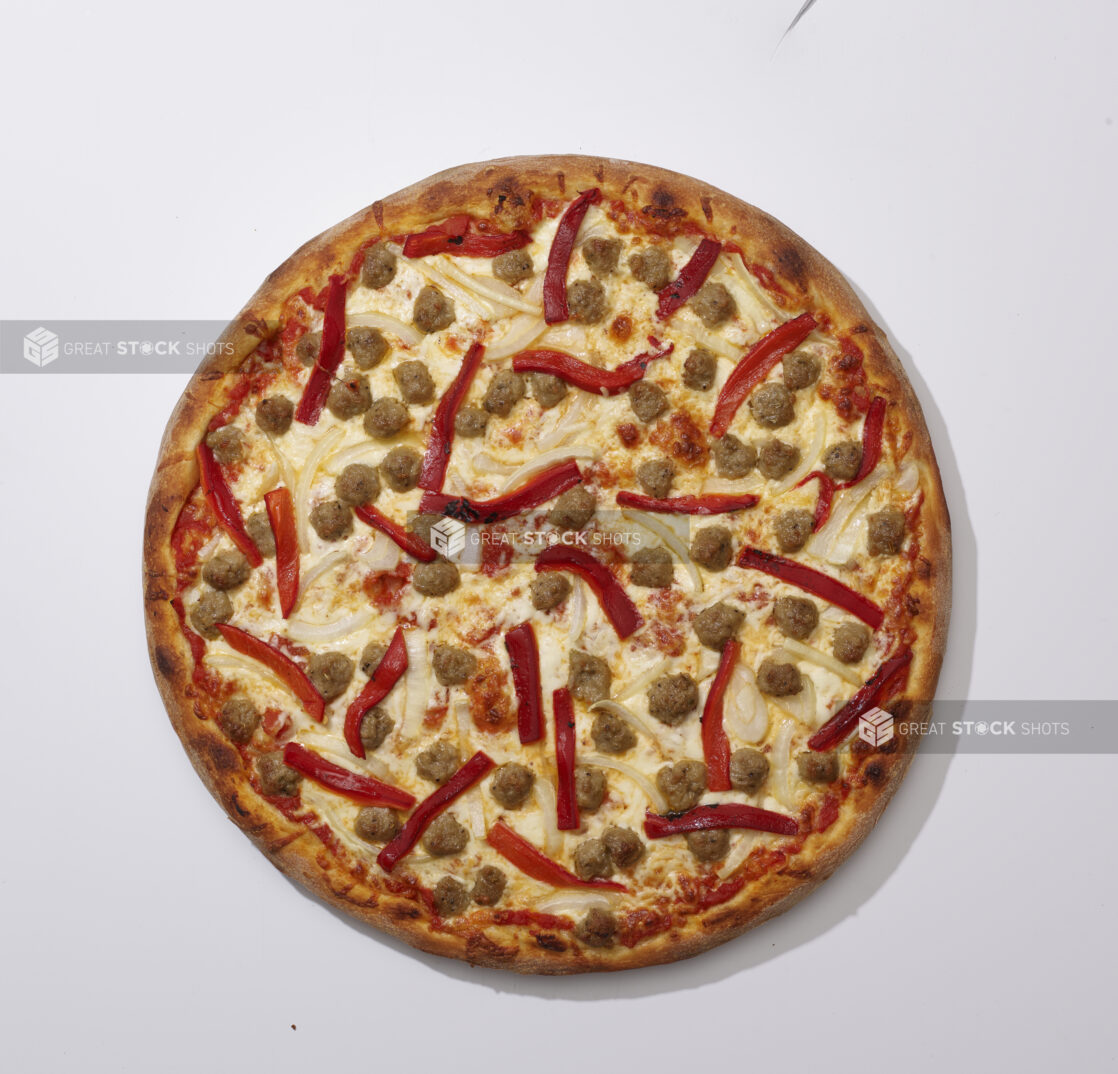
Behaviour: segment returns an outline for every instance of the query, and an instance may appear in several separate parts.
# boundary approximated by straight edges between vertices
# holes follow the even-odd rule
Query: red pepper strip
[[[467,523],[490,523],[500,521],[541,505],[582,481],[582,475],[575,463],[569,460],[557,464],[532,477],[523,485],[509,493],[491,500],[471,500],[467,498],[455,498],[440,493],[426,492],[420,500],[419,512],[442,514]]]
[[[416,801],[415,797],[406,791],[366,775],[353,772],[327,760],[320,755],[297,743],[291,742],[285,746],[283,756],[286,765],[300,772],[321,785],[353,801],[368,805],[402,809],[410,808]]]
[[[716,437],[723,436],[741,405],[754,388],[766,378],[768,374],[783,357],[797,347],[817,325],[815,318],[808,312],[780,325],[756,342],[737,363],[720,391],[711,423],[711,434]]]
[[[537,572],[566,570],[575,573],[588,583],[595,593],[606,616],[622,641],[627,638],[643,625],[644,621],[634,604],[610,570],[588,553],[575,548],[555,544],[537,555],[535,566]]]
[[[816,751],[827,751],[844,739],[862,714],[886,699],[913,658],[912,650],[907,648],[898,654],[885,661],[874,674],[833,717],[824,724],[808,741],[809,748]]]
[[[405,257],[413,258],[442,253],[458,256],[489,258],[524,247],[532,241],[531,235],[521,229],[511,233],[483,234],[469,232],[473,220],[467,215],[456,215],[439,225],[435,225],[422,232],[409,235],[404,239],[402,252]]]
[[[566,321],[569,317],[566,280],[569,262],[582,221],[590,206],[599,202],[602,195],[596,187],[579,194],[566,209],[557,227],[549,253],[543,292],[545,322],[551,324]]]
[[[299,587],[300,561],[293,502],[290,490],[285,487],[280,487],[267,493],[264,499],[276,545],[277,587],[282,615],[286,619],[290,614],[296,602]]]
[[[489,845],[514,866],[529,877],[554,887],[579,887],[600,888],[625,892],[627,888],[617,882],[603,879],[584,880],[546,856],[502,821],[497,821],[488,832],[486,838]]]
[[[344,722],[344,737],[352,753],[362,759],[366,757],[365,749],[361,741],[360,729],[363,718],[367,712],[387,696],[408,667],[408,656],[402,628],[397,627],[384,656],[367,683],[347,709]]]
[[[440,399],[432,423],[432,431],[423,459],[418,484],[420,488],[436,492],[441,491],[452,447],[455,417],[472,383],[484,353],[484,346],[476,342],[470,348],[463,359],[456,377]]]
[[[423,562],[432,562],[437,555],[434,549],[416,534],[410,532],[389,518],[371,504],[355,506],[354,512],[360,519],[373,528],[383,533],[408,554]]]
[[[562,352],[543,349],[522,351],[513,358],[513,369],[518,372],[536,372],[550,374],[585,391],[613,396],[622,392],[643,377],[648,366],[652,361],[669,356],[674,350],[674,343],[662,348],[658,340],[650,336],[649,341],[657,350],[643,353],[611,370],[602,369]]]
[[[575,721],[572,700],[568,689],[564,687],[553,691],[553,711],[554,715],[557,781],[557,821],[559,830],[575,830],[581,824],[575,784]]]
[[[858,472],[854,478],[837,487],[844,489],[855,486],[867,477],[876,467],[880,459],[885,412],[887,404],[883,397],[875,396],[871,403],[863,424],[862,439],[862,457]]]
[[[196,454],[199,467],[201,487],[206,498],[223,528],[253,567],[259,567],[263,562],[260,552],[245,529],[239,505],[226,482],[210,447],[203,441],[198,444]]]
[[[852,590],[836,579],[797,562],[755,548],[747,547],[738,556],[737,565],[758,570],[783,580],[844,609],[864,622],[874,630],[879,628],[885,616],[882,609],[862,595]]]
[[[222,623],[216,626],[227,643],[235,650],[263,664],[275,673],[296,695],[309,715],[320,723],[324,720],[325,701],[300,666],[277,648],[239,628]]]
[[[296,421],[309,426],[314,426],[320,417],[335,376],[344,356],[345,346],[344,338],[346,287],[345,277],[338,275],[330,275],[328,284],[320,351],[294,415]]]
[[[528,744],[539,740],[543,734],[542,699],[539,655],[537,641],[531,622],[524,622],[505,633],[505,644],[510,660],[514,689],[518,702],[518,730],[521,743]]]
[[[657,513],[674,513],[692,515],[710,515],[727,513],[753,507],[759,502],[759,497],[752,494],[709,494],[697,496],[688,495],[669,498],[658,498],[623,490],[616,493],[616,501],[619,506]]]
[[[701,720],[701,733],[704,757],[708,773],[708,790],[713,791],[727,791],[731,789],[730,774],[730,744],[723,725],[723,709],[725,693],[732,673],[739,660],[741,645],[737,640],[730,640],[724,646],[717,672],[707,696]]]
[[[391,872],[401,858],[410,852],[432,821],[456,798],[465,792],[488,773],[494,766],[494,761],[482,751],[478,751],[444,784],[418,805],[397,836],[380,851],[377,858],[378,864],[387,872]]]
[[[708,238],[704,238],[675,281],[668,284],[659,294],[657,317],[662,320],[669,317],[700,289],[722,250],[721,244]]]
[[[833,496],[837,486],[832,478],[823,471],[813,471],[796,484],[796,488],[801,487],[810,481],[816,479],[820,482],[819,493],[814,511],[812,532],[817,532],[828,520],[831,512]]]
[[[721,803],[711,805],[699,806],[682,813],[663,816],[647,810],[643,830],[648,838],[653,839],[690,832],[716,829],[743,828],[790,836],[798,834],[799,826],[797,821],[789,816],[745,804],[733,803]]]

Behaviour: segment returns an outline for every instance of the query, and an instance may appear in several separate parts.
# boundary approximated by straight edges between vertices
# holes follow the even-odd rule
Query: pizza
[[[932,448],[917,400],[893,351],[841,275],[804,241],[764,213],[701,181],[653,167],[587,156],[500,159],[450,170],[384,199],[305,245],[265,281],[195,374],[168,424],[151,487],[144,542],[146,620],[154,673],[171,720],[201,778],[234,821],[280,869],[330,904],[423,950],[512,971],[549,974],[639,967],[693,956],[766,920],[814,889],[866,836],[905,772],[927,720],[945,643],[950,591],[950,525]]]

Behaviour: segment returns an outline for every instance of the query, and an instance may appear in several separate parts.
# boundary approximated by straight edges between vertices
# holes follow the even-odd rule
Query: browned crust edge
[[[253,790],[239,754],[215,727],[195,715],[191,678],[192,658],[170,602],[176,587],[170,538],[180,511],[199,481],[193,450],[213,415],[228,401],[237,370],[278,317],[285,298],[305,285],[317,285],[347,264],[361,243],[378,236],[406,233],[463,210],[512,228],[527,215],[530,195],[562,199],[595,185],[653,219],[670,220],[680,215],[720,237],[736,241],[751,260],[767,265],[798,305],[827,307],[839,332],[858,332],[870,381],[892,391],[915,438],[911,450],[923,473],[922,552],[931,570],[909,590],[922,605],[914,624],[919,639],[906,696],[917,700],[905,716],[926,727],[945,646],[951,596],[950,524],[939,473],[920,406],[895,354],[841,274],[815,250],[771,216],[714,187],[661,168],[629,162],[571,155],[508,158],[468,165],[435,175],[374,204],[304,245],[272,273],[218,340],[228,347],[203,361],[172,415],[163,438],[147,504],[143,556],[145,610],[149,648],[155,679],[172,723],[200,777],[230,817],[283,872],[332,905],[424,951],[524,973],[550,974],[635,968],[692,957],[788,909],[826,879],[869,833],[906,772],[920,736],[898,735],[895,751],[872,754],[876,779],[853,789],[838,821],[824,833],[809,836],[800,854],[726,903],[690,919],[687,927],[653,936],[633,948],[547,950],[536,947],[524,933],[496,926],[474,940],[428,929],[425,912],[412,900],[376,892],[353,877],[303,825],[290,821]]]

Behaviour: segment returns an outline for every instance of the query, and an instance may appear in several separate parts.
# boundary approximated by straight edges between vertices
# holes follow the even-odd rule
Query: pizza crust
[[[834,331],[857,335],[869,380],[888,387],[914,437],[910,452],[921,468],[925,493],[921,516],[921,555],[927,566],[908,591],[920,606],[911,624],[917,635],[905,701],[888,706],[909,721],[926,727],[946,640],[951,581],[950,521],[934,456],[919,404],[895,354],[842,276],[814,249],[772,217],[722,191],[690,178],[644,164],[579,156],[510,158],[463,166],[439,174],[377,202],[309,242],[277,268],[220,337],[218,352],[202,363],[167,425],[148,499],[144,540],[144,595],[149,649],[157,684],[173,724],[201,778],[229,816],[281,870],[327,902],[424,951],[524,973],[550,974],[633,968],[692,957],[788,909],[822,882],[866,837],[902,779],[920,738],[915,734],[897,735],[890,750],[867,751],[840,817],[826,832],[809,835],[799,853],[724,904],[689,918],[686,927],[655,935],[630,948],[588,949],[566,937],[542,947],[523,929],[495,925],[470,938],[431,930],[421,902],[375,891],[355,878],[305,825],[291,821],[255,791],[240,755],[211,720],[199,719],[191,676],[193,659],[170,601],[177,591],[171,537],[181,509],[199,482],[194,450],[212,417],[229,401],[242,363],[276,324],[287,296],[346,267],[358,247],[369,239],[417,231],[458,211],[490,218],[507,231],[528,220],[532,196],[562,199],[594,185],[669,229],[682,218],[742,247],[744,258],[768,266],[795,306],[824,307],[832,314]]]

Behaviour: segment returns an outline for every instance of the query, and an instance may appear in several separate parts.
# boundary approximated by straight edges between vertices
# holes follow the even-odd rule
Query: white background
[[[800,3],[440,3],[299,4],[20,5],[5,16],[1,317],[8,318],[227,318],[299,243],[378,197],[454,163],[516,153],[575,151],[651,162],[701,177],[771,211],[833,260],[856,285],[894,341],[922,399],[943,469],[956,537],[955,615],[940,695],[949,698],[1114,698],[1114,301],[1118,7],[1111,3],[890,3],[885,0],[819,0],[783,41]],[[0,1042],[10,1071],[481,1069],[770,1069],[774,1063],[832,1070],[1100,1070],[1115,1063],[1115,757],[921,756],[878,829],[833,880],[782,919],[693,962],[612,977],[526,980],[419,955],[335,915],[277,874],[209,800],[164,717],[146,660],[139,585],[142,503],[163,425],[187,377],[50,375],[0,377],[3,748],[4,865],[0,868]]]

